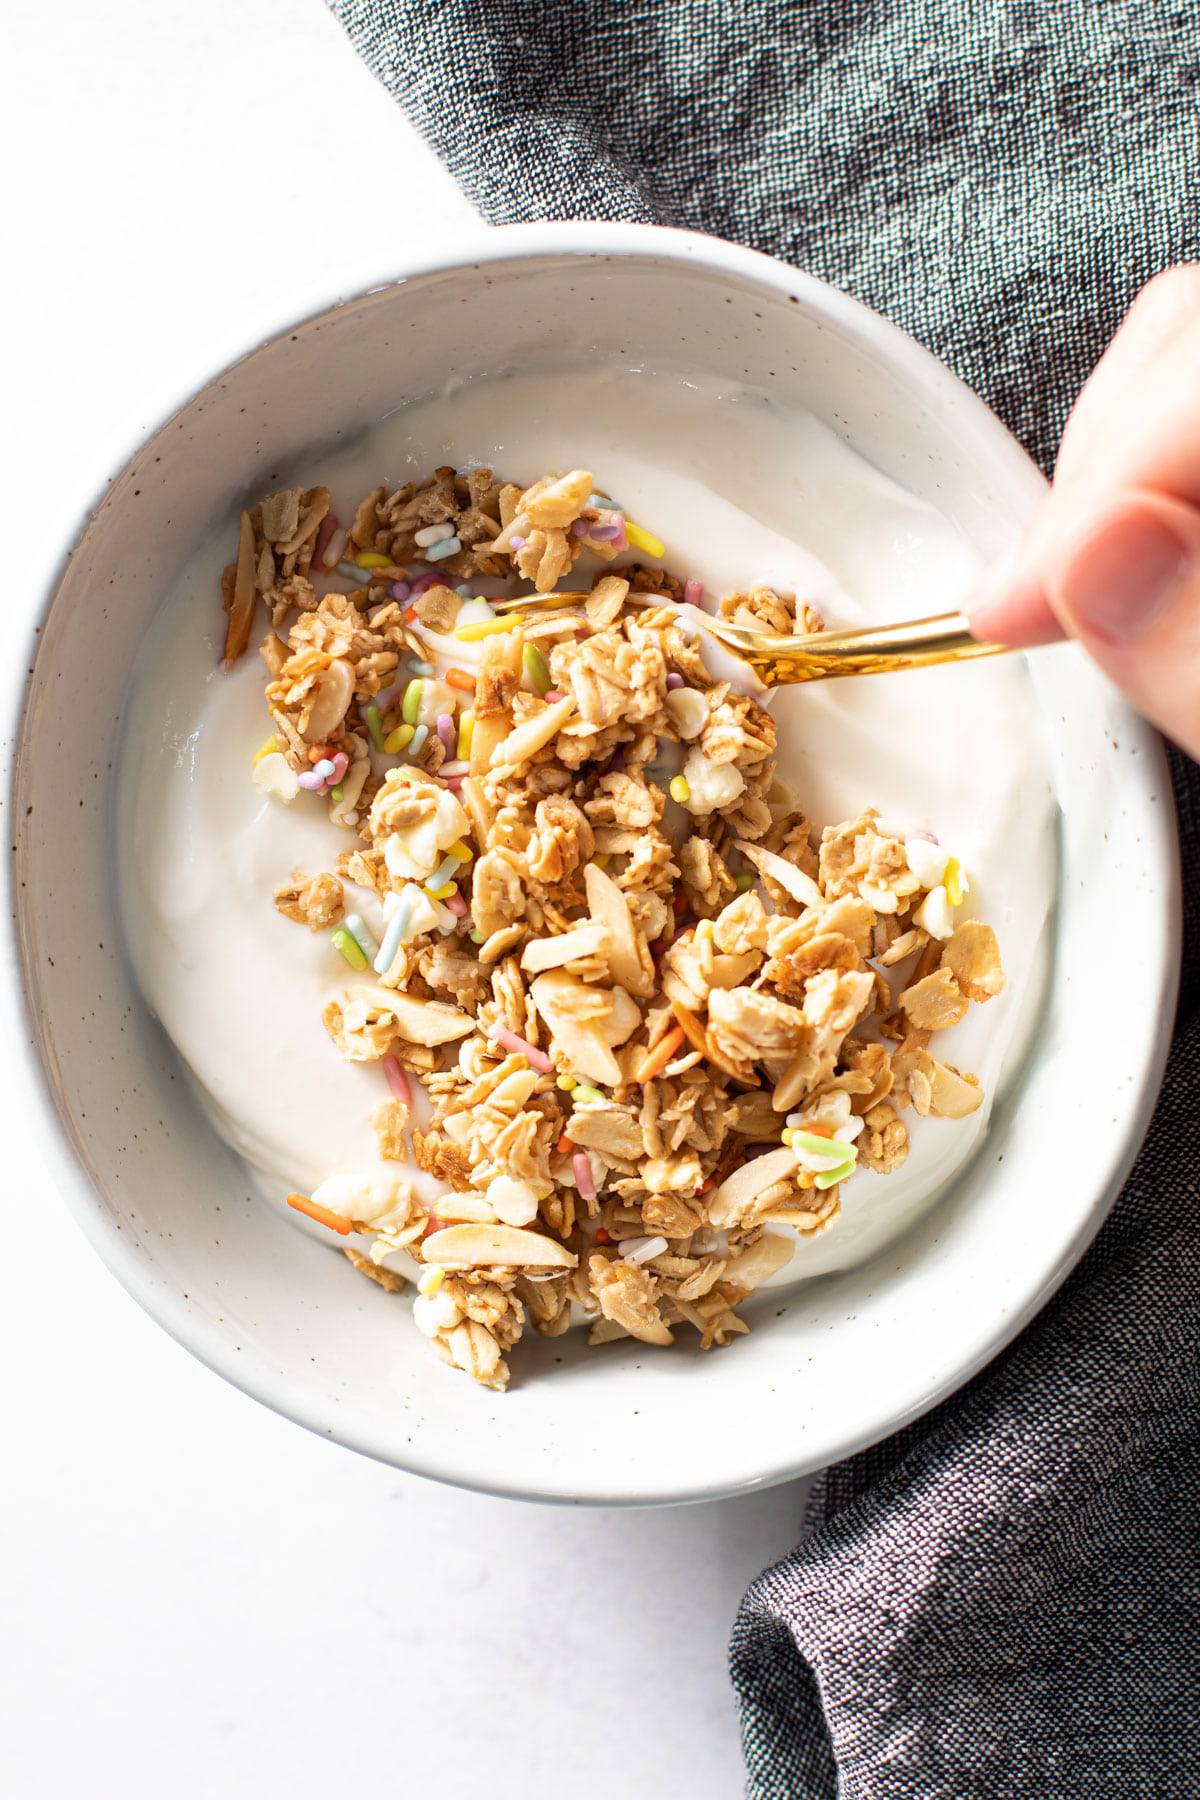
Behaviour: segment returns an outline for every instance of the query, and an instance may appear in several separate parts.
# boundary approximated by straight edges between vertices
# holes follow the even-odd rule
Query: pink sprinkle
[[[613,540],[615,549],[619,552],[628,549],[628,542],[626,528],[626,521],[624,515],[617,515],[617,533]]]
[[[394,1097],[407,1106],[411,1106],[412,1100],[410,1085],[406,1074],[395,1057],[390,1056],[383,1059],[382,1066],[390,1090]]]
[[[430,573],[422,576],[411,584],[409,598],[410,602],[415,600],[431,588],[439,584],[440,578],[435,574]]]
[[[380,692],[376,697],[374,702],[381,716],[385,715],[403,693],[408,685],[407,679]]]
[[[488,1034],[492,1040],[502,1048],[513,1054],[523,1055],[532,1067],[540,1073],[548,1074],[553,1072],[553,1065],[549,1057],[518,1035],[499,1026],[493,1026]]]
[[[514,550],[518,551],[523,548],[526,542],[525,538],[521,536],[515,536],[510,539],[510,547]]]
[[[546,691],[543,698],[547,703],[554,703],[562,700],[566,697],[562,691],[555,688],[551,688]]]
[[[349,766],[349,757],[345,752],[339,751],[333,757],[334,773],[329,779],[329,786],[337,785],[345,775]]]
[[[439,736],[448,750],[453,751],[457,744],[457,732],[453,716],[447,713],[438,714],[436,723]]]
[[[407,601],[410,597],[411,591],[410,584],[406,581],[397,581],[392,584],[390,590],[392,598],[401,603]]]
[[[459,775],[446,778],[445,784],[450,791],[456,793],[459,791],[465,778],[464,776]]]
[[[696,606],[700,605],[704,591],[703,583],[697,578],[690,578],[685,581],[684,588],[684,600],[685,604]]]
[[[666,685],[669,690],[677,690],[681,688],[685,685],[684,678],[679,672],[670,672],[666,678]]]
[[[572,1166],[579,1194],[587,1202],[596,1201],[597,1195],[589,1158],[585,1152],[578,1152],[573,1155]]]
[[[325,778],[311,769],[298,776],[298,785],[307,791],[321,791],[325,784]]]
[[[339,523],[337,517],[330,512],[326,514],[319,527],[313,549],[312,564],[318,568],[324,566],[325,551]]]
[[[461,918],[466,916],[468,910],[466,902],[460,894],[449,895],[443,903],[450,912],[456,917]]]
[[[589,527],[586,521],[580,518],[575,520],[571,525],[570,530],[572,536],[581,537],[587,535]]]

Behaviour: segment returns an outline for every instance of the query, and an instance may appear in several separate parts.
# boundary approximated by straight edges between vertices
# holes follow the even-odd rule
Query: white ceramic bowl
[[[277,332],[202,388],[136,453],[84,525],[40,619],[15,764],[15,912],[48,1138],[64,1191],[94,1245],[129,1290],[184,1345],[233,1382],[309,1428],[413,1471],[506,1494],[577,1501],[652,1502],[726,1494],[814,1469],[869,1444],[914,1418],[981,1367],[1043,1303],[1097,1230],[1135,1154],[1158,1086],[1170,1026],[1178,944],[1175,844],[1169,785],[1158,742],[1071,652],[1038,656],[1034,679],[1050,728],[1062,820],[1057,945],[1046,1012],[1023,1079],[998,1107],[990,1134],[964,1178],[903,1240],[865,1267],[750,1303],[753,1334],[723,1354],[648,1353],[636,1343],[587,1353],[578,1334],[522,1348],[521,1381],[503,1397],[450,1377],[417,1340],[406,1311],[249,1195],[237,1166],[192,1105],[166,1042],[143,1010],[122,958],[110,869],[112,768],[126,674],[155,606],[195,544],[273,464],[342,429],[348,436],[429,385],[430,370],[475,373],[609,357],[733,378],[815,412],[882,470],[950,515],[986,557],[1004,548],[1041,493],[1040,476],[985,407],[910,339],[840,294],[777,263],[707,238],[646,228],[556,225],[479,233],[461,255],[446,254]],[[1112,945],[1119,933],[1121,1030],[1113,1032]]]

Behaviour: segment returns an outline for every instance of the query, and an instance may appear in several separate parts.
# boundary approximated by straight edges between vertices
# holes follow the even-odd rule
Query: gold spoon
[[[704,614],[703,628],[728,651],[752,668],[766,686],[772,686],[859,675],[884,673],[993,656],[1012,647],[973,638],[966,617],[958,611],[922,619],[855,630],[794,635],[755,630]],[[557,593],[535,594],[491,602],[497,611],[544,611],[577,607],[589,597],[583,590]],[[627,603],[662,604],[662,596],[630,594]]]

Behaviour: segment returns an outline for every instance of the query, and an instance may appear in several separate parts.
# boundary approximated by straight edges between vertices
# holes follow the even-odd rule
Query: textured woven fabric
[[[703,229],[775,253],[850,291],[920,338],[983,395],[1047,469],[1073,397],[1140,284],[1160,267],[1200,254],[1200,21],[1195,4],[1143,0],[581,0],[330,0],[361,52],[491,221],[618,217]],[[811,1535],[745,1597],[731,1651],[752,1800],[1186,1800],[1200,1794],[1200,1375],[1196,1332],[1200,1303],[1200,1163],[1194,1126],[1200,1071],[1200,770],[1176,758],[1189,911],[1181,1010],[1167,1084],[1148,1144],[1109,1223],[1079,1270],[1031,1328],[965,1391],[908,1431],[827,1475]]]

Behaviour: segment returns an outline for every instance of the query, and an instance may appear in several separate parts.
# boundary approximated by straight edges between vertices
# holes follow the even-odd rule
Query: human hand
[[[1024,647],[1074,637],[1142,713],[1193,757],[1200,759],[1200,264],[1187,264],[1160,274],[1142,290],[1075,403],[1062,440],[1051,489],[1015,553],[990,573],[967,609],[975,634]]]

